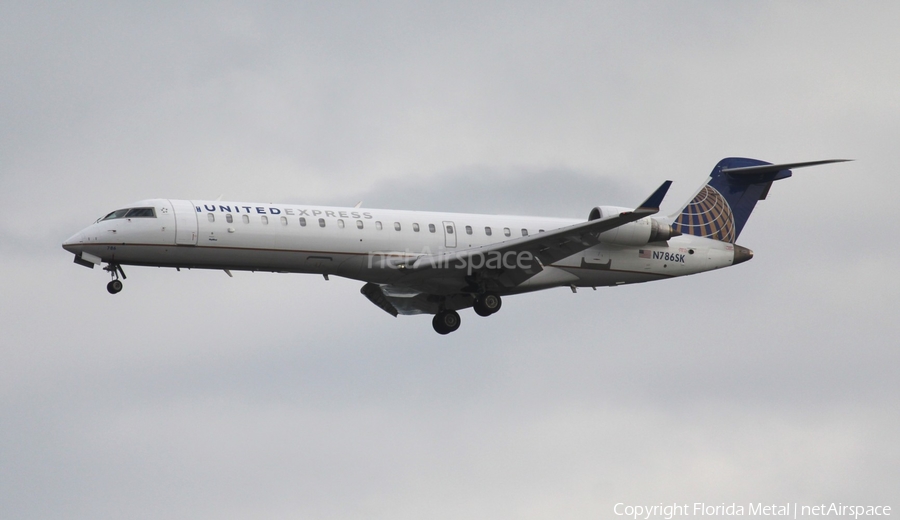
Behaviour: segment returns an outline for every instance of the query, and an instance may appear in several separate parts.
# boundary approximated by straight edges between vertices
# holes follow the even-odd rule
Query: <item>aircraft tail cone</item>
[[[753,252],[749,249],[735,244],[734,249],[734,257],[732,265],[736,265],[743,262],[750,260],[753,256]]]

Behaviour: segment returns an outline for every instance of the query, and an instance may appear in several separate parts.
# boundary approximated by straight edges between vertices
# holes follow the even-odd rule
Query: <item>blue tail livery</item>
[[[679,213],[672,225],[674,230],[683,234],[710,238],[724,242],[735,243],[757,202],[765,199],[773,182],[790,177],[792,173],[790,169],[846,161],[841,159],[782,164],[773,164],[751,158],[724,158],[716,165],[707,181]]]

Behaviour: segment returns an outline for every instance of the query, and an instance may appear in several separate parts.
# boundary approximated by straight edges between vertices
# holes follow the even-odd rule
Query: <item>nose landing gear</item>
[[[119,264],[110,263],[103,269],[110,273],[113,279],[107,285],[107,291],[111,294],[116,294],[123,289],[123,283],[119,279],[119,275],[120,273],[123,279],[127,279],[127,277]]]
[[[121,291],[123,287],[123,283],[117,279],[110,281],[107,285],[107,291],[111,294],[115,294]]]

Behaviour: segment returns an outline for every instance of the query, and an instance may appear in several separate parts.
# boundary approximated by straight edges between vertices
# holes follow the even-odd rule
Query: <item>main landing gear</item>
[[[442,335],[445,335],[455,331],[459,328],[461,321],[459,314],[453,310],[442,310],[435,315],[433,319],[433,327],[436,332]],[[500,309],[502,302],[500,296],[494,293],[486,293],[476,297],[473,307],[476,313],[481,316],[488,316],[496,312]]]
[[[498,311],[502,305],[502,301],[499,295],[492,293],[486,293],[476,298],[473,308],[478,315],[484,317],[488,316]]]
[[[119,264],[110,263],[103,269],[110,273],[113,279],[107,285],[107,291],[111,294],[116,294],[123,289],[123,283],[119,279],[119,275],[120,273],[123,279],[127,279],[127,277]]]
[[[433,327],[436,332],[440,334],[445,335],[455,331],[459,328],[461,321],[459,314],[455,311],[451,310],[445,310],[437,313],[433,319]]]

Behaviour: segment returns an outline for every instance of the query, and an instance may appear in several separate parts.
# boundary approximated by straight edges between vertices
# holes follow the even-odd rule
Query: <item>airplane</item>
[[[62,247],[75,255],[74,263],[91,268],[104,263],[112,278],[106,289],[113,295],[123,290],[124,265],[223,270],[231,277],[233,271],[256,271],[334,275],[364,282],[360,293],[392,316],[430,313],[434,330],[442,335],[458,330],[461,321],[458,311],[471,307],[480,316],[489,316],[500,310],[503,297],[557,287],[594,288],[660,280],[734,266],[754,257],[751,249],[735,244],[757,202],[765,199],[773,182],[792,176],[791,169],[847,161],[843,159],[777,164],[746,158],[722,159],[690,200],[678,211],[666,217],[655,216],[672,182],[668,179],[635,209],[601,205],[590,210],[586,220],[537,217],[409,211],[282,204],[163,199],[143,200],[108,213],[64,242]]]

